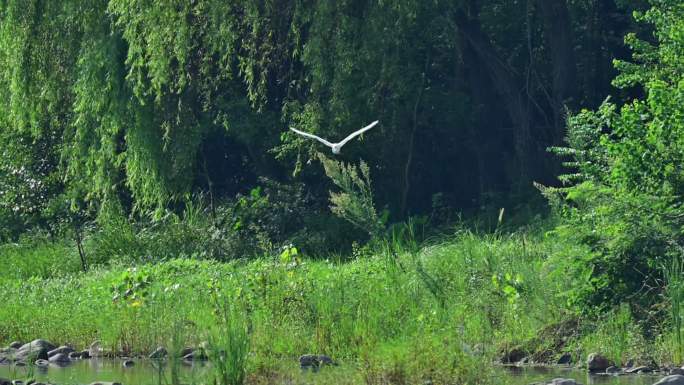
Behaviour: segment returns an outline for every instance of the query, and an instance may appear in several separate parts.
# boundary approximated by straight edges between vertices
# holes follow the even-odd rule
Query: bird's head
[[[339,154],[341,150],[341,146],[337,144],[332,146],[332,153],[335,154]]]

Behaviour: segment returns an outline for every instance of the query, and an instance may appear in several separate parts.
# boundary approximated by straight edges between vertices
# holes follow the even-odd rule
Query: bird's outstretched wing
[[[308,138],[315,139],[326,145],[326,146],[333,147],[333,143],[330,142],[315,135],[301,131],[298,130],[291,127],[289,129],[300,135]]]
[[[367,126],[349,135],[339,143],[339,146],[342,146],[355,137],[361,134],[375,126],[375,125],[379,123],[378,119]]]

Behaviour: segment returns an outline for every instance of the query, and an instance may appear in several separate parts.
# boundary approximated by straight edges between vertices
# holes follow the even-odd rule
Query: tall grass
[[[207,353],[212,363],[215,385],[241,385],[245,382],[247,361],[249,350],[249,338],[247,320],[243,312],[234,305],[227,301],[225,297],[215,294],[215,305],[216,325],[207,333],[208,340]]]
[[[677,256],[671,259],[670,264],[663,267],[663,271],[666,283],[665,292],[670,304],[671,340],[670,342],[673,362],[680,363],[684,357],[684,340],[682,334],[683,319],[682,316],[682,304],[684,304],[684,272],[681,257]]]
[[[153,264],[141,264],[132,269],[115,264],[86,273],[40,281],[0,280],[6,300],[0,308],[0,342],[40,337],[82,348],[97,338],[108,348],[134,354],[147,354],[161,344],[172,352],[187,343],[197,347],[205,338],[216,385],[234,385],[243,383],[247,375],[279,368],[283,362],[295,366],[299,354],[328,354],[345,366],[359,367],[369,383],[385,383],[391,379],[406,383],[434,382],[481,383],[481,378],[502,347],[524,343],[535,337],[538,330],[557,320],[560,304],[555,287],[546,281],[544,265],[549,246],[538,239],[527,239],[515,234],[480,235],[461,229],[449,237],[431,240],[429,245],[419,246],[422,235],[418,225],[408,226],[378,248],[365,250],[363,256],[345,263],[303,259],[297,263],[284,263],[278,258],[265,257],[247,262],[222,263],[189,259],[175,259]],[[503,277],[499,286],[493,284],[492,276]]]

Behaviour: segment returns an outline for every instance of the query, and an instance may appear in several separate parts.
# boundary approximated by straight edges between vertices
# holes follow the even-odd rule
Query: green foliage
[[[208,341],[207,352],[212,364],[214,375],[214,384],[240,385],[244,383],[246,375],[246,366],[249,350],[248,322],[245,318],[245,311],[237,307],[233,299],[214,285],[212,292],[214,302],[215,326],[208,332]]]
[[[78,272],[80,265],[75,245],[69,241],[52,241],[43,237],[35,236],[30,238],[23,238],[17,243],[4,244],[0,246],[0,258],[3,267],[0,271],[0,279],[6,278],[17,279],[27,279],[33,277],[48,278],[57,277]]]
[[[368,257],[341,264],[300,258],[299,263],[286,263],[275,256],[242,263],[175,259],[159,263],[139,265],[134,269],[114,265],[108,269],[96,268],[86,274],[51,278],[38,285],[35,278],[0,278],[0,286],[8,299],[0,309],[0,339],[27,339],[36,334],[53,341],[67,341],[81,348],[99,338],[105,347],[132,354],[150,351],[160,345],[168,346],[177,334],[178,322],[182,322],[184,343],[195,344],[209,337],[208,355],[222,364],[216,370],[236,381],[283,360],[290,361],[308,350],[330,355],[336,360],[361,368],[363,375],[378,381],[392,373],[412,383],[427,378],[468,380],[489,376],[488,364],[501,345],[518,344],[534,336],[537,328],[554,318],[552,308],[555,288],[544,281],[543,260],[549,246],[519,235],[505,236],[480,236],[464,231],[431,246],[414,251],[394,250],[397,269],[387,270],[387,257],[370,251]],[[519,276],[525,287],[515,307],[492,283],[491,276]],[[433,287],[439,287],[440,297],[434,296]]]
[[[366,232],[372,237],[378,237],[384,228],[374,207],[369,166],[361,160],[360,166],[349,165],[330,159],[319,153],[318,157],[324,167],[326,174],[337,187],[341,189],[341,192],[330,192],[331,209],[333,213],[345,219]]]
[[[580,311],[588,311],[595,306],[611,307],[628,298],[639,303],[646,313],[659,301],[657,290],[643,296],[640,292],[645,286],[660,287],[662,272],[660,265],[671,257],[681,254],[682,209],[679,200],[684,187],[680,167],[684,162],[682,145],[684,136],[682,92],[684,81],[681,57],[677,53],[682,43],[682,29],[681,6],[669,1],[653,3],[653,8],[638,18],[653,25],[657,42],[653,44],[642,41],[631,35],[625,39],[633,51],[634,63],[615,62],[620,72],[614,83],[619,87],[638,86],[644,88],[645,96],[619,107],[607,100],[597,111],[583,111],[568,120],[568,148],[554,151],[571,157],[572,173],[561,178],[564,182],[573,183],[570,187],[544,190],[547,195],[565,203],[558,207],[563,223],[556,230],[556,235],[587,247],[578,254],[566,255],[557,261],[558,265],[573,272],[577,284],[568,291],[569,299],[577,305]]]

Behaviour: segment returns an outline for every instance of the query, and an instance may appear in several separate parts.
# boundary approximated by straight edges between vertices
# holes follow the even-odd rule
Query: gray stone
[[[5,378],[0,378],[0,385],[12,385],[10,380]]]
[[[159,347],[149,355],[150,360],[151,359],[161,359],[166,357],[168,353],[167,354],[167,350],[163,347]]]
[[[652,385],[684,385],[684,375],[670,375],[661,379],[657,382]]]
[[[179,357],[184,357],[194,352],[195,350],[196,349],[189,347],[185,347],[187,348],[182,349],[179,354]]]
[[[125,368],[133,367],[135,364],[135,362],[131,360],[125,360],[122,362],[122,366]]]
[[[305,369],[317,369],[321,366],[328,365],[337,365],[328,355],[322,355],[306,354],[299,357],[300,368]]]
[[[520,348],[513,348],[502,355],[501,360],[500,358],[501,363],[516,363],[523,359],[523,358],[527,356],[526,352]]]
[[[552,380],[551,381],[548,385],[581,385],[581,384],[576,382],[574,379],[557,378]]]
[[[42,359],[40,359],[35,361],[35,365],[39,367],[48,367],[49,365],[49,361]]]
[[[58,353],[50,357],[48,361],[51,363],[56,363],[60,364],[69,363],[71,362],[67,354],[62,353]]]
[[[67,355],[75,351],[74,349],[68,346],[61,346],[57,348],[49,351],[48,354],[48,358],[61,353]]]
[[[90,350],[82,350],[84,351],[80,352],[80,358],[83,359],[90,359],[92,357],[91,354]]]
[[[23,344],[22,343],[18,341],[13,341],[15,342],[10,343],[8,347],[13,349],[17,349],[21,348]]]
[[[88,350],[89,354],[89,357],[99,357],[102,353],[101,343],[98,341],[94,341],[90,346]]]
[[[21,360],[25,360],[34,357],[38,359],[48,359],[48,352],[56,348],[54,345],[47,341],[40,339],[38,339],[31,342],[21,346],[15,353],[15,358]]]
[[[670,375],[684,375],[684,369],[682,368],[671,368],[668,373]]]
[[[89,385],[122,385],[121,383],[117,382],[105,382],[95,381],[97,382],[93,382]]]
[[[78,352],[75,351],[68,353],[68,357],[73,360],[80,359],[82,356],[82,352]]]
[[[619,374],[623,371],[621,369],[615,366],[611,366],[607,368],[606,369],[606,373],[609,374]]]
[[[13,382],[12,380],[12,385],[24,385],[24,382],[20,380],[14,380]]]
[[[624,371],[627,373],[631,373],[629,374],[636,373],[649,373],[653,371],[654,370],[650,367],[641,365],[643,366],[634,366]]]
[[[609,360],[603,356],[597,353],[591,353],[587,359],[587,370],[594,372],[599,371],[604,372],[611,364]]]
[[[201,350],[196,350],[192,352],[182,357],[186,361],[207,360],[208,358],[205,353]]]

